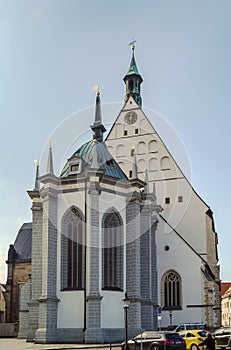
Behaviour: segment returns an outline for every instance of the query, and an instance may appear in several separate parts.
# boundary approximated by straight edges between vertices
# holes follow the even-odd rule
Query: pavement
[[[65,350],[69,349],[88,350],[110,350],[110,344],[97,344],[93,345],[89,344],[84,345],[82,344],[35,344],[31,342],[26,342],[25,339],[9,338],[0,338],[0,350]],[[112,350],[121,350],[121,346],[117,346],[113,345]]]

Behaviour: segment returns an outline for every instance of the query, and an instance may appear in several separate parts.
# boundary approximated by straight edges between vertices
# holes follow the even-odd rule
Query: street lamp
[[[170,322],[170,326],[172,326],[172,317],[173,313],[172,309],[169,310]]]
[[[125,350],[128,350],[128,322],[127,313],[128,309],[130,306],[130,301],[127,295],[127,293],[125,293],[125,296],[123,300],[124,313],[125,323]]]

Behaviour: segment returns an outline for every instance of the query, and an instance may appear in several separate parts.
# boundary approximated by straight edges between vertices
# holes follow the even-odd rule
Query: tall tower
[[[131,47],[132,51],[132,56],[130,65],[128,71],[126,75],[123,79],[126,85],[126,91],[125,102],[127,102],[130,96],[134,96],[133,97],[136,102],[140,107],[142,106],[141,89],[141,84],[143,80],[140,74],[139,74],[134,55],[135,46],[134,43]]]

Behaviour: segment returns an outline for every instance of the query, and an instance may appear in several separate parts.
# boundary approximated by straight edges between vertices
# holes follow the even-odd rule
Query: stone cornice
[[[42,175],[38,180],[40,180],[38,181],[44,184],[50,183],[52,184],[56,184],[56,185],[60,184],[60,178],[55,176],[56,175],[48,174],[44,174],[46,175]]]
[[[147,183],[139,179],[132,179],[130,180],[129,181],[130,185],[133,187],[144,188],[146,184]]]
[[[36,190],[28,190],[27,192],[29,196],[32,200],[35,198],[40,198],[40,192]]]
[[[89,294],[86,299],[87,301],[94,300],[102,300],[103,298],[103,296],[99,294]]]
[[[39,300],[40,303],[48,303],[46,302],[53,303],[57,303],[61,300],[56,297],[51,297],[41,296]]]

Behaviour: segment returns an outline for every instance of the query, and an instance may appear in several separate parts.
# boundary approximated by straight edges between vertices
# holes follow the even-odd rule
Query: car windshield
[[[190,325],[186,325],[186,329],[189,330],[199,329],[203,329],[204,327],[204,325],[202,324],[192,324]]]

